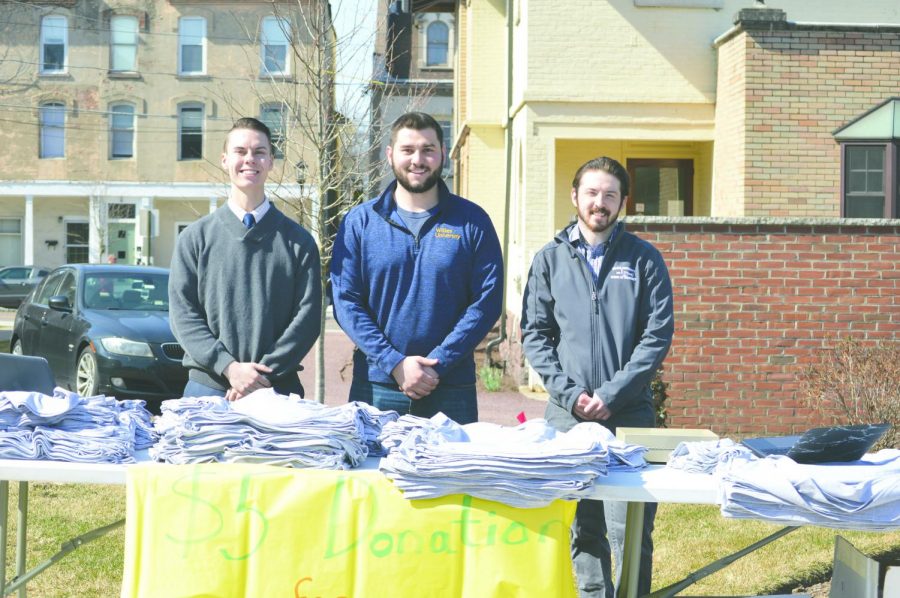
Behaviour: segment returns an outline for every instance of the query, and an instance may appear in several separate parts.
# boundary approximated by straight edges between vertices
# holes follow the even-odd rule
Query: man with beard
[[[618,426],[653,427],[656,419],[649,385],[671,346],[674,329],[672,288],[667,268],[657,248],[626,231],[618,220],[629,194],[629,174],[619,162],[603,156],[581,165],[573,180],[571,196],[578,218],[535,255],[523,299],[522,329],[524,353],[551,395],[544,415],[550,424],[565,432],[580,422],[598,422],[614,432]],[[572,533],[572,556],[581,597],[613,597],[610,542],[616,559],[618,583],[621,577],[626,505],[621,502],[581,500],[577,508]],[[637,595],[650,593],[652,553],[652,529],[657,505],[648,502],[645,512]]]
[[[440,177],[445,157],[441,127],[430,115],[412,111],[394,121],[386,156],[396,178],[379,197],[354,208],[345,216],[334,243],[331,273],[335,318],[355,344],[350,400],[366,402],[378,408],[427,417],[441,412],[461,424],[478,421],[473,350],[497,321],[501,311],[503,265],[499,241],[487,213],[475,204],[450,192]]]

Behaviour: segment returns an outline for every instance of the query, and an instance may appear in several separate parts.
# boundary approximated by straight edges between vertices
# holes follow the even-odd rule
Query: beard
[[[430,191],[437,183],[440,179],[443,166],[443,159],[438,169],[432,172],[423,180],[417,184],[413,184],[409,179],[407,172],[392,166],[393,172],[400,186],[410,193],[420,194]]]
[[[616,213],[612,213],[604,208],[600,208],[597,212],[606,217],[606,221],[596,222],[591,220],[592,213],[590,209],[578,211],[578,219],[583,223],[586,228],[594,233],[602,233],[609,229],[617,222],[622,207]]]

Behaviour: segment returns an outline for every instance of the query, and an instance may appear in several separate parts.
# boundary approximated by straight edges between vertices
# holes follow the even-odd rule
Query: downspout
[[[509,220],[510,216],[512,165],[512,119],[511,115],[513,91],[513,50],[514,0],[506,0],[507,40],[507,94],[505,122],[506,134],[505,151],[506,155],[504,217],[503,228],[502,260],[504,268],[502,300],[503,301],[499,324],[499,335],[487,343],[485,350],[487,365],[494,367],[501,364],[492,359],[492,351],[507,339],[506,295],[508,275]]]

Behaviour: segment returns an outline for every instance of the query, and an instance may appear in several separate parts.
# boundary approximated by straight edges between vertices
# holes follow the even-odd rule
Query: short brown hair
[[[405,128],[419,131],[428,129],[432,129],[435,131],[440,147],[443,147],[443,131],[439,123],[429,114],[422,112],[409,112],[402,115],[393,122],[391,129],[391,136],[390,143],[392,147],[396,141],[398,131]]]
[[[271,132],[268,126],[256,118],[250,117],[242,117],[236,121],[226,135],[223,145],[223,151],[227,151],[227,144],[228,138],[231,132],[240,129],[248,129],[257,131],[266,135],[266,137],[269,147],[270,152],[272,151]]]
[[[582,165],[577,171],[574,177],[572,184],[573,189],[578,189],[582,175],[588,171],[601,171],[606,172],[617,178],[620,183],[620,193],[622,198],[629,196],[630,184],[630,179],[627,170],[616,160],[605,156],[592,159]]]

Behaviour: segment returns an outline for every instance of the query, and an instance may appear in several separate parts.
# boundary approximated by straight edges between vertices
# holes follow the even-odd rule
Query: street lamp
[[[296,181],[300,186],[301,195],[303,192],[303,188],[306,182],[307,178],[308,168],[304,160],[302,158],[296,162],[295,167],[295,175]]]

